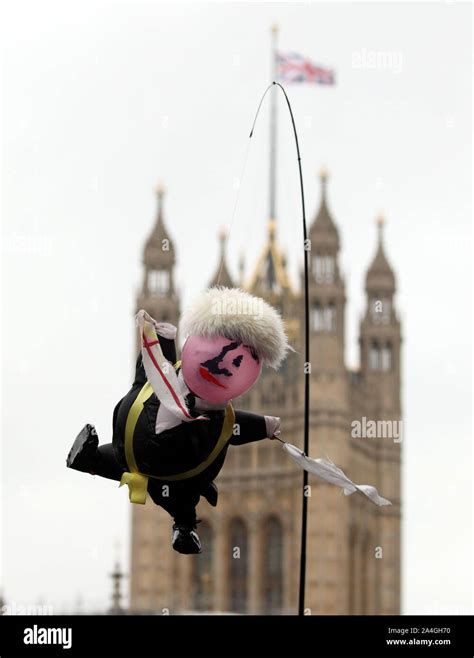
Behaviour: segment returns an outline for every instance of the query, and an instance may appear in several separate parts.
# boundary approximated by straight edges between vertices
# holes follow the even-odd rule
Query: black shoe
[[[94,473],[94,468],[99,440],[94,425],[86,424],[76,438],[67,458],[66,463],[67,467],[83,472]]]
[[[173,549],[182,554],[198,554],[202,551],[200,539],[193,525],[174,523],[172,533],[172,543]]]

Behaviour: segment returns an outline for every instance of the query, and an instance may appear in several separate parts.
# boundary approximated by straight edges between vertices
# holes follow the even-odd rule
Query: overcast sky
[[[96,424],[102,442],[110,442],[112,409],[129,387],[134,353],[134,298],[141,280],[141,249],[154,221],[156,182],[166,184],[166,224],[177,246],[179,287],[185,301],[204,288],[217,266],[217,231],[224,226],[231,228],[228,247],[230,270],[236,275],[240,251],[244,251],[249,272],[265,239],[268,192],[268,110],[263,111],[251,145],[234,221],[230,224],[250,128],[259,99],[269,81],[269,28],[274,21],[280,25],[280,50],[296,51],[337,70],[337,87],[288,87],[300,136],[308,213],[312,219],[319,202],[318,170],[325,164],[329,170],[328,202],[341,232],[341,261],[347,284],[347,363],[357,367],[357,324],[364,307],[363,278],[376,246],[375,218],[381,210],[386,214],[386,251],[398,277],[397,307],[403,322],[403,409],[405,424],[403,451],[403,610],[407,613],[470,612],[472,543],[471,367],[471,6],[459,3],[387,4],[338,3],[190,4],[126,1],[43,2],[3,2],[3,310],[2,576],[6,599],[17,604],[45,601],[60,611],[73,611],[80,596],[86,609],[106,607],[110,597],[110,574],[118,539],[122,562],[127,569],[130,509],[126,491],[113,483],[66,470],[64,461],[72,441],[86,421]],[[278,237],[284,243],[295,285],[301,261],[301,235],[297,169],[289,119],[279,98]],[[375,53],[380,66],[370,66]]]

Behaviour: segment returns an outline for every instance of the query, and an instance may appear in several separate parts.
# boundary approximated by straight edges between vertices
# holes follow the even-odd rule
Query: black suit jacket
[[[208,421],[184,422],[159,434],[155,433],[156,418],[160,402],[154,393],[146,402],[136,424],[133,440],[135,459],[139,470],[145,474],[158,476],[179,474],[194,468],[206,460],[218,441],[221,432],[225,413],[222,411],[205,411]],[[222,468],[229,444],[238,445],[266,438],[266,425],[264,416],[243,411],[235,410],[236,432],[214,461],[199,477],[211,482]],[[125,457],[125,426],[128,414],[132,405],[147,380],[140,353],[137,359],[135,377],[132,387],[125,397],[119,402],[114,411],[113,430],[114,451],[122,466],[128,469]],[[160,337],[160,344],[163,354],[173,365],[176,361],[176,353],[174,341]],[[190,393],[186,400],[190,411],[194,416],[195,397]]]

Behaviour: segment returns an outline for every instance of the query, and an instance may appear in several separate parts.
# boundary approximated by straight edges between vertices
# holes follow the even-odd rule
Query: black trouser
[[[200,493],[193,483],[186,481],[170,482],[149,478],[148,487],[148,492],[154,503],[164,508],[174,519],[178,523],[193,525],[196,523],[196,507],[200,499]]]
[[[168,482],[149,477],[148,492],[154,503],[162,507],[179,523],[194,525],[196,521],[196,507],[199,502],[200,496],[198,484],[193,480],[173,482]],[[112,443],[98,446],[93,470],[95,474],[113,480],[120,481],[125,470],[116,459]]]

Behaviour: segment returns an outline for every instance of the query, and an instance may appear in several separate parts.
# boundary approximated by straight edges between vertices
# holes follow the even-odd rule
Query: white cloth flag
[[[384,498],[379,495],[376,488],[370,485],[360,485],[356,484],[349,479],[342,470],[329,460],[321,458],[316,459],[312,459],[306,456],[300,449],[293,445],[285,442],[283,448],[299,466],[311,473],[316,475],[326,482],[333,484],[342,488],[345,495],[350,495],[357,491],[359,491],[368,497],[371,501],[380,506],[391,505],[390,501]]]

